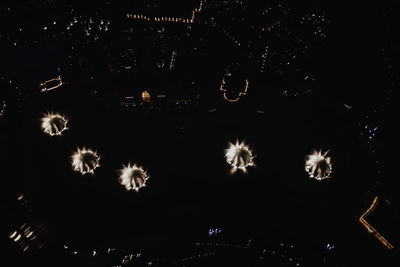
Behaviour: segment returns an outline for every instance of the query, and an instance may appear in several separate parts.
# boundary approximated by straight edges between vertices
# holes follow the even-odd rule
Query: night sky
[[[398,266],[399,202],[397,182],[398,142],[398,38],[395,25],[396,14],[390,5],[366,2],[362,4],[311,1],[305,4],[276,1],[257,3],[250,1],[206,1],[193,24],[131,20],[125,14],[145,14],[153,16],[189,17],[200,1],[172,1],[142,0],[113,2],[41,1],[1,4],[1,63],[0,105],[7,103],[0,119],[0,150],[3,208],[0,234],[3,266],[30,266],[34,264],[65,266],[149,266],[148,262],[159,259],[159,266]],[[236,140],[243,141],[253,150],[255,166],[231,175],[223,150]],[[305,157],[314,150],[330,150],[333,167],[331,178],[320,181],[309,178],[304,169]],[[129,162],[143,166],[150,176],[145,187],[136,192],[126,190],[117,180],[121,166]],[[78,147],[92,148],[100,155],[100,166],[93,175],[82,175],[72,169],[70,157]],[[200,253],[195,243],[246,244],[251,239],[253,243],[240,251],[211,249],[205,251],[218,254],[214,258],[178,264],[172,261]],[[239,66],[232,84],[243,85],[246,78],[249,83],[248,92],[232,103],[224,99],[220,88],[222,77],[231,66]],[[40,129],[42,117],[50,111],[68,117],[68,129],[60,136],[49,136]],[[389,251],[360,224],[359,217],[369,206],[376,195],[381,201],[369,221],[395,248]],[[44,246],[39,249],[32,245],[27,251],[9,235],[25,223],[31,224]],[[309,14],[324,14],[323,37],[313,33],[317,28],[299,22]],[[278,252],[280,243],[294,244],[296,257],[284,250],[277,259],[271,254],[266,262],[259,254],[265,249]],[[59,76],[64,84],[51,92],[40,92],[39,83]],[[120,263],[126,254],[142,252],[143,262]],[[141,97],[144,90],[150,91],[151,103],[144,103]],[[211,238],[208,234],[210,229],[221,229],[221,233]],[[107,248],[118,248],[114,255],[106,255]],[[170,62],[173,50],[176,54],[175,66]],[[258,29],[280,25],[269,31]],[[92,255],[92,250],[101,251],[99,256]],[[167,99],[156,99],[162,93]],[[334,250],[325,248],[334,243]],[[16,199],[23,193],[23,201]]]

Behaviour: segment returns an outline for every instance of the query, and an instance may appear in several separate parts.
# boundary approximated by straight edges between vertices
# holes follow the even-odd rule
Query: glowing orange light
[[[219,88],[219,91],[223,92],[223,97],[226,101],[231,102],[235,102],[239,100],[241,96],[242,96],[246,95],[248,90],[249,84],[248,79],[245,79],[245,84],[242,90],[238,93],[236,98],[229,98],[227,95],[228,90],[225,87],[227,77],[228,78],[232,77],[232,73],[227,69],[225,69],[225,73],[221,82],[221,84]]]
[[[131,14],[127,14],[127,18],[131,18],[136,19],[150,21],[150,20],[155,22],[164,21],[182,23],[194,23],[197,14],[198,14],[202,12],[202,9],[203,3],[207,1],[208,0],[203,0],[199,2],[199,7],[194,9],[191,13],[191,19],[187,18],[182,18],[162,17],[150,17],[143,15],[136,15],[136,14],[132,16]]]
[[[142,94],[142,98],[143,102],[148,103],[150,103],[151,97],[150,99],[150,95],[148,91],[143,91]]]
[[[391,250],[395,247],[390,243],[381,235],[377,232],[375,228],[370,225],[365,219],[365,217],[369,215],[376,207],[378,203],[378,197],[376,196],[373,201],[370,207],[360,216],[359,220],[362,225],[367,229],[369,233],[373,234],[387,249]]]

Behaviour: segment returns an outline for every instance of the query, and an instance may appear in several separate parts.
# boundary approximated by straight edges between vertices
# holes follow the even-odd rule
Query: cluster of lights
[[[91,149],[86,149],[84,146],[82,149],[78,147],[71,157],[71,162],[73,170],[84,175],[89,173],[93,175],[95,170],[100,166],[100,157],[96,152]],[[132,165],[129,163],[128,165],[123,167],[120,171],[120,175],[118,181],[128,190],[135,190],[137,193],[141,187],[145,187],[149,176],[146,171],[144,171],[142,167],[135,165],[137,164]],[[42,121],[41,127],[43,131],[51,136],[58,136],[62,135],[62,132],[68,129],[67,124],[68,120],[59,114],[48,113],[41,119]]]
[[[261,68],[260,72],[263,73],[265,68],[265,64],[267,59],[267,55],[269,54],[268,46],[266,46],[264,52],[261,56]]]
[[[18,230],[16,230],[9,234],[9,238],[15,242],[22,250],[24,252],[26,252],[31,246],[31,244],[34,244],[38,249],[42,248],[42,244],[39,240],[37,235],[30,225],[26,224],[28,223],[24,223]]]
[[[259,260],[265,260],[269,257],[279,257],[280,260],[284,260],[291,266],[300,266],[304,258],[297,256],[294,250],[294,244],[285,244],[281,241],[274,249],[270,249],[264,248],[266,249],[261,250],[261,255],[259,254]],[[208,248],[213,248],[234,249],[241,249],[243,250],[254,249],[254,247],[250,247],[252,240],[251,237],[245,245],[241,245],[225,243],[196,243],[197,246]],[[328,243],[329,247],[328,250],[334,249],[334,246]]]
[[[174,261],[173,263],[174,265],[179,263],[183,263],[199,259],[205,257],[209,257],[215,255],[215,253],[213,252],[205,252],[207,253],[203,253],[188,257],[182,259],[178,261]]]
[[[261,15],[269,15],[269,14],[272,9],[272,7],[268,7],[266,8],[261,11]]]
[[[101,254],[108,254],[112,253],[116,251],[116,248],[108,248],[105,250],[97,250],[93,249],[88,256],[95,257]],[[65,250],[72,254],[73,255],[79,255],[84,253],[79,253],[79,251],[68,246],[64,244],[63,246],[64,250]]]
[[[195,22],[196,15],[202,12],[203,5],[206,1],[207,0],[203,0],[199,2],[199,7],[194,9],[190,18],[169,17],[163,16],[155,17],[151,17],[141,14],[127,14],[127,18],[130,19],[140,20],[144,21],[163,22],[169,22],[180,23],[191,24]]]
[[[173,69],[175,66],[177,52],[174,50],[172,53],[170,63],[169,69]]]
[[[145,21],[164,22],[171,22],[184,23],[188,24],[190,23],[194,23],[194,20],[184,18],[166,17],[149,17],[144,15],[138,14],[127,14],[127,18],[130,19],[141,20]]]
[[[308,174],[310,178],[313,178],[317,180],[321,180],[326,179],[331,177],[332,169],[331,157],[328,156],[329,150],[324,153],[323,154],[321,150],[318,150],[320,151],[314,150],[312,154],[306,156],[305,170]]]
[[[243,140],[240,144],[238,140],[237,140],[235,144],[229,142],[229,146],[225,151],[225,157],[227,162],[231,167],[231,173],[234,174],[238,169],[242,171],[243,173],[247,173],[247,168],[251,166],[255,166],[254,161],[254,157],[253,153],[249,147],[248,144],[247,146]]]
[[[330,251],[334,249],[335,247],[335,246],[331,244],[327,244],[326,249]]]
[[[372,126],[369,124],[365,124],[362,128],[363,131],[362,131],[360,135],[362,136],[366,136],[367,138],[367,142],[370,143],[372,142],[375,137],[376,134],[378,129],[378,126]]]
[[[303,259],[302,257],[294,256],[298,253],[293,253],[294,245],[288,245],[281,242],[277,248],[273,249],[263,249],[262,254],[261,252],[260,260],[263,260],[269,256],[278,257],[281,259],[279,260],[286,260],[290,267],[291,266],[296,266],[296,267],[300,266]]]
[[[69,120],[65,117],[59,114],[58,114],[49,113],[44,115],[41,120],[42,122],[41,127],[44,133],[45,133],[51,136],[58,136],[62,135],[63,132],[68,129],[67,125],[68,121]]]
[[[209,229],[208,234],[208,236],[212,236],[215,235],[220,234],[222,230],[218,228],[214,228],[216,229]]]
[[[75,256],[81,255],[91,257],[89,258],[94,258],[99,256],[100,255],[113,255],[113,258],[115,258],[117,252],[117,248],[98,249],[94,249],[89,252],[89,254],[86,252],[81,252],[66,245],[63,245],[64,250],[71,254]],[[130,254],[123,255],[121,258],[119,263],[112,266],[115,267],[130,266],[134,264],[135,260],[141,259],[145,259],[144,258],[142,253],[128,253]],[[147,266],[152,266],[154,262],[158,262],[161,260],[157,258],[148,258],[147,261]]]
[[[329,21],[324,13],[318,14],[320,12],[314,12],[310,14],[307,14],[303,17],[302,18],[300,22],[302,24],[310,24],[313,28],[313,32],[312,32],[314,36],[322,38],[326,38],[327,36],[325,30],[326,25],[330,22]]]
[[[134,100],[134,96],[128,96],[124,97],[123,101],[121,101],[120,105],[125,108],[129,108],[136,107],[137,105],[135,101]]]
[[[130,262],[135,258],[140,258],[141,256],[141,254],[139,253],[137,254],[134,255],[134,254],[125,255],[122,260],[121,262],[122,264],[126,264]]]
[[[276,6],[262,9],[259,15],[259,20],[251,25],[250,31],[256,30],[252,35],[256,40],[249,42],[248,47],[260,44],[261,38],[268,43],[267,48],[264,42],[264,47],[260,49],[255,47],[249,51],[249,58],[252,58],[253,51],[261,51],[261,55],[257,58],[260,72],[263,73],[267,70],[267,65],[269,62],[271,68],[273,67],[277,69],[277,72],[288,86],[282,90],[282,94],[286,96],[299,96],[304,94],[308,95],[312,92],[311,82],[315,81],[314,75],[303,71],[301,66],[292,61],[299,53],[304,54],[311,48],[307,38],[298,34],[292,29],[282,23],[282,17],[290,15],[291,11],[286,5],[280,3]],[[315,12],[300,18],[301,22],[308,25],[311,24],[315,26],[306,30],[311,31],[315,34],[319,34],[324,37],[326,37],[325,29],[324,25],[330,22],[323,12]],[[280,62],[273,62],[272,57],[276,58],[276,56],[281,56]],[[266,21],[260,25],[257,26],[258,21]],[[289,54],[289,59],[285,58],[284,54]],[[296,79],[296,85],[293,85],[293,78]],[[274,38],[269,34],[274,31]],[[297,84],[299,82],[300,88]]]
[[[277,20],[261,28],[261,31],[266,31],[270,32],[275,29],[278,29],[281,25],[279,20]]]
[[[94,35],[94,39],[97,41],[98,37],[97,33],[101,32],[105,32],[109,30],[109,27],[111,23],[108,19],[94,19],[90,17],[88,18],[80,18],[80,22],[75,16],[68,24],[66,28],[66,30],[70,30],[74,28],[76,24],[77,25],[80,25],[83,29],[85,36],[89,36]]]

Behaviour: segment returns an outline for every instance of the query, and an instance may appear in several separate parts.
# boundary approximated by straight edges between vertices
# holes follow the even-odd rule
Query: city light
[[[177,2],[161,0],[127,1],[122,5],[109,1],[98,1],[87,10],[82,3],[48,1],[10,4],[0,15],[5,22],[0,38],[4,47],[4,69],[0,75],[0,158],[6,167],[3,173],[4,201],[9,207],[3,211],[4,261],[23,267],[44,260],[52,265],[106,266],[311,266],[385,265],[396,261],[398,237],[395,229],[400,217],[396,197],[396,116],[400,69],[391,40],[393,36],[393,11],[387,6],[293,3],[288,1],[200,0]],[[369,196],[363,206],[354,207],[364,200],[359,196]]]
[[[151,98],[150,97],[150,93],[147,91],[143,91],[142,94],[142,99],[144,103],[150,103]]]
[[[181,23],[190,24],[194,23],[197,15],[202,12],[203,4],[208,0],[203,0],[199,2],[199,7],[194,9],[191,14],[190,18],[171,17],[159,16],[155,17],[151,17],[141,14],[127,14],[127,18],[130,19],[158,22],[170,22]]]
[[[313,178],[317,180],[321,180],[326,179],[331,177],[332,169],[331,157],[327,156],[330,151],[329,150],[322,154],[322,150],[318,151],[314,150],[312,154],[306,156],[305,170],[308,174],[310,178]]]
[[[238,139],[235,144],[229,142],[229,146],[225,151],[225,157],[227,162],[231,167],[231,173],[234,174],[239,168],[243,173],[247,173],[247,167],[254,166],[255,166],[254,161],[253,163],[254,157],[253,153],[250,149],[244,142],[239,143]]]
[[[245,79],[243,88],[239,91],[235,97],[229,97],[228,95],[231,88],[226,88],[226,86],[227,80],[232,78],[232,71],[231,73],[230,68],[233,66],[229,66],[226,70],[225,68],[225,73],[221,82],[221,84],[219,88],[220,91],[223,92],[223,97],[226,101],[231,102],[237,102],[240,98],[241,96],[246,95],[248,90],[249,84],[248,79]]]
[[[100,162],[100,157],[97,153],[90,149],[86,149],[84,146],[82,149],[78,148],[76,152],[71,156],[72,162],[72,166],[73,170],[82,174],[83,175],[89,173],[93,175],[96,168],[100,167],[99,160]]]
[[[63,85],[62,78],[61,80],[61,76],[59,76],[57,77],[40,83],[41,91],[42,92],[52,91],[53,90],[58,88]]]
[[[3,100],[1,105],[0,108],[0,118],[4,117],[5,113],[6,113],[6,109],[7,105],[5,100]]]
[[[369,233],[373,234],[387,249],[392,250],[394,247],[391,243],[386,240],[377,230],[368,223],[365,218],[375,209],[378,203],[378,197],[376,196],[368,209],[360,216],[359,220],[362,225],[367,229]]]

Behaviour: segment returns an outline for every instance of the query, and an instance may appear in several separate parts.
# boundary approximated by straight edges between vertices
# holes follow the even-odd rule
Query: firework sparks
[[[318,151],[314,150],[312,154],[306,156],[305,170],[308,174],[310,178],[313,178],[317,180],[321,180],[325,179],[330,178],[332,172],[332,168],[331,157],[327,156],[330,151],[329,150],[322,154],[322,150]]]
[[[227,163],[232,167],[231,170],[231,174],[235,173],[238,169],[242,170],[245,173],[247,173],[247,167],[251,166],[255,166],[254,162],[253,161],[254,157],[252,152],[248,146],[243,142],[239,143],[238,139],[235,144],[229,142],[229,147],[225,151],[225,155]]]
[[[100,162],[100,156],[95,152],[90,149],[86,149],[85,147],[81,149],[79,147],[76,152],[71,156],[72,162],[72,167],[74,171],[79,172],[83,175],[87,174],[88,173],[94,174],[94,170],[99,167],[100,167],[99,160]]]
[[[126,190],[130,191],[131,190],[135,190],[137,193],[141,187],[145,187],[146,185],[146,181],[148,180],[149,176],[145,170],[141,167],[134,164],[132,167],[130,163],[126,166],[124,164],[122,169],[120,169],[120,177],[118,178],[118,182],[125,186]]]
[[[41,127],[43,131],[51,136],[59,136],[63,134],[61,133],[68,129],[67,125],[68,121],[67,119],[59,114],[58,114],[49,113],[44,115],[44,116],[41,120],[42,122]]]

